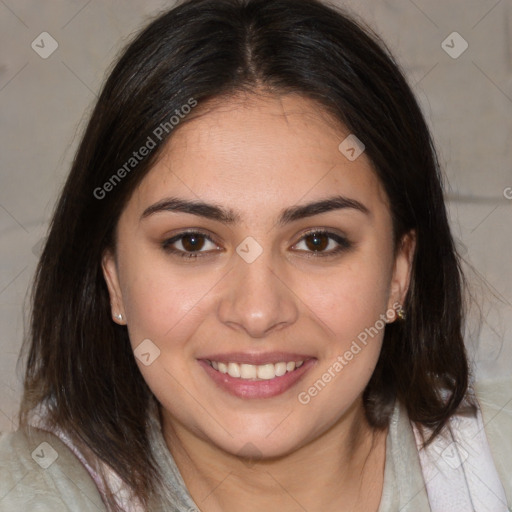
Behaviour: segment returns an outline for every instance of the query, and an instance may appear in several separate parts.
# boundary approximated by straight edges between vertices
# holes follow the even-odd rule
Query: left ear
[[[396,310],[401,308],[397,305],[403,305],[409,287],[416,244],[416,231],[412,230],[402,236],[395,259],[392,278],[390,286],[390,293],[388,301],[388,310]]]

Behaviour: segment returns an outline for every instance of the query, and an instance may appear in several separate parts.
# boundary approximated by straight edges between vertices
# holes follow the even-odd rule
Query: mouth
[[[240,398],[270,398],[284,393],[292,388],[316,363],[316,358],[297,355],[274,354],[266,357],[237,354],[225,357],[216,356],[206,359],[198,359],[199,363],[210,377],[220,389]]]
[[[271,380],[277,377],[280,377],[299,368],[304,364],[304,360],[263,364],[257,365],[244,363],[240,364],[236,362],[223,362],[206,360],[214,369],[222,374],[228,374],[230,377],[256,381],[263,380]]]

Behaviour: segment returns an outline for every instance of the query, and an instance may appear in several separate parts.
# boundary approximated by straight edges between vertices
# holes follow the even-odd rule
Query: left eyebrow
[[[348,198],[344,196],[338,195],[326,199],[303,205],[294,206],[283,210],[278,220],[278,225],[283,226],[292,222],[298,220],[334,210],[351,209],[358,211],[366,215],[371,216],[370,210],[362,203],[354,199]]]
[[[241,216],[232,210],[213,204],[206,203],[201,201],[192,201],[175,197],[171,197],[162,200],[152,205],[145,209],[141,216],[141,220],[157,213],[166,211],[188,213],[223,223],[227,225],[232,225],[240,222]],[[277,223],[280,227],[298,220],[331,211],[345,209],[352,209],[361,212],[366,215],[371,215],[370,210],[362,203],[354,199],[348,198],[344,196],[338,195],[303,205],[294,206],[284,209],[280,214]]]

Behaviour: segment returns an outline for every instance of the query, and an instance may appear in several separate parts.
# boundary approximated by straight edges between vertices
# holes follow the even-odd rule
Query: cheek
[[[198,323],[208,296],[215,284],[213,273],[199,275],[191,269],[182,269],[178,266],[172,266],[159,258],[149,259],[142,256],[131,260],[124,269],[123,281],[127,284],[123,292],[123,300],[129,327],[132,345],[136,345],[141,339],[149,338],[159,345],[169,344],[166,340],[170,338],[178,340],[188,337],[188,330]]]
[[[331,279],[331,291],[317,300],[314,313],[330,328],[326,332],[327,339],[315,373],[301,386],[298,402],[306,407],[313,416],[317,415],[330,424],[338,419],[351,405],[364,390],[373,373],[379,357],[386,326],[385,317],[387,302],[386,286],[378,284],[378,273],[374,272],[363,273],[363,268],[358,268],[361,274],[341,274],[337,276],[340,280],[339,286],[334,286]]]
[[[374,325],[381,315],[386,312],[389,290],[389,278],[387,270],[381,259],[354,255],[346,265],[340,265],[334,269],[332,273],[326,274],[321,278],[315,276],[309,279],[303,291],[308,298],[308,305],[314,313],[328,329],[331,335],[339,341],[342,345],[354,338],[361,332]]]
[[[314,375],[303,385],[299,399],[300,404],[310,404],[318,414],[333,414],[333,419],[341,411],[345,410],[363,391],[373,372],[379,357],[386,325],[385,318],[389,289],[389,280],[388,271],[382,259],[377,257],[377,251],[361,252],[339,266],[328,277],[320,279],[316,275],[308,284],[311,310],[325,327],[326,339],[322,356]],[[337,404],[337,412],[325,413],[333,404]]]

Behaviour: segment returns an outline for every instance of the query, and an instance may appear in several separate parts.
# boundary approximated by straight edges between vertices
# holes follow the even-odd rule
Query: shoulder
[[[34,428],[23,430],[4,434],[0,438],[0,512],[10,512],[14,510],[26,510],[59,512],[70,511],[102,511],[106,510],[95,484],[80,461],[66,445],[53,434]]]
[[[485,432],[497,470],[505,490],[508,499],[512,504],[512,376],[496,379],[480,380],[474,387],[477,399],[481,410],[484,428]]]

